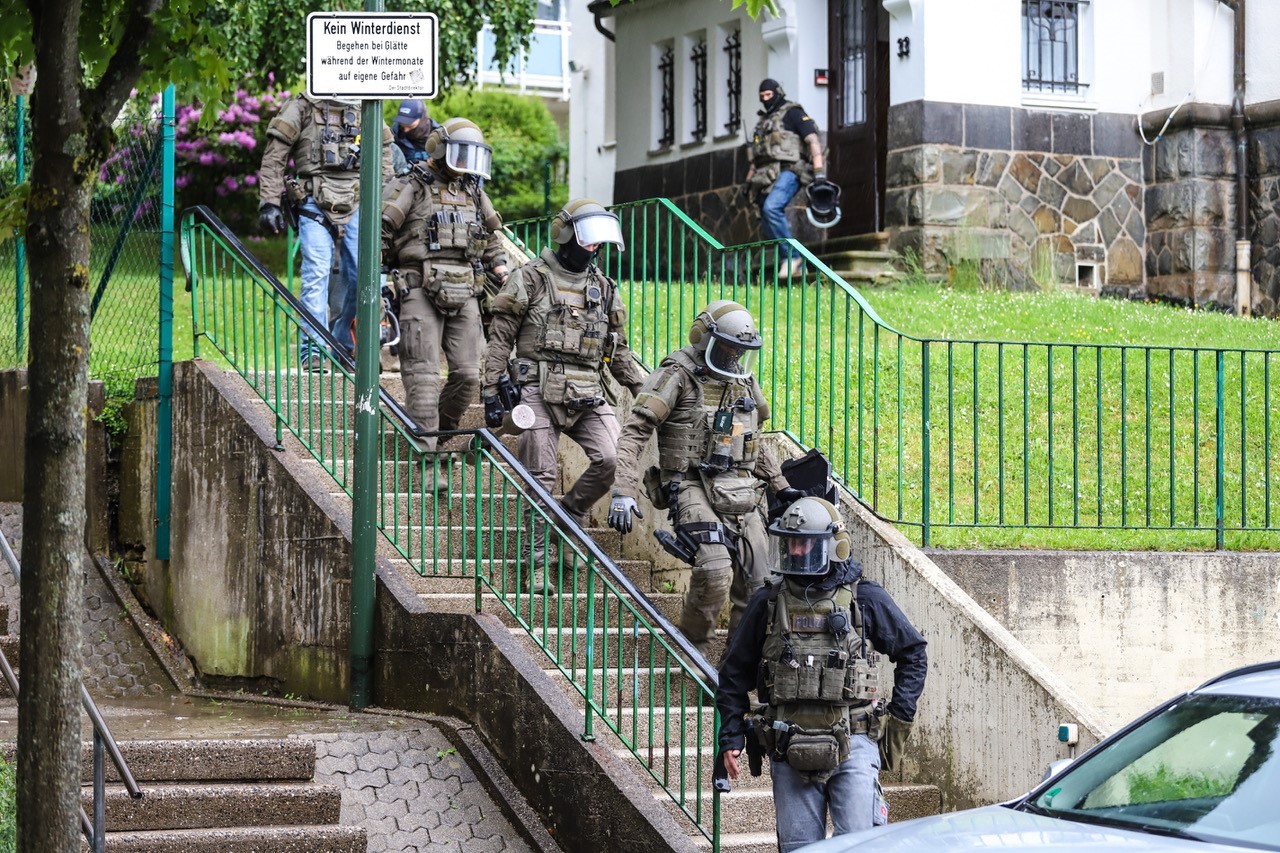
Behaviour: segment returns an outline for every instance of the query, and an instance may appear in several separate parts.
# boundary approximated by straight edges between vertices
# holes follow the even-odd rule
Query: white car
[[[1026,795],[1008,803],[881,826],[807,845],[800,853],[843,853],[847,851],[940,851],[964,849],[1146,853],[1150,851],[1280,851],[1280,665],[1280,661],[1236,669],[1166,703],[1107,738]]]

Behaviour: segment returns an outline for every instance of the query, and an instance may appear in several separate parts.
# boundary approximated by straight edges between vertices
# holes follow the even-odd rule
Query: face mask
[[[574,238],[562,246],[557,250],[557,258],[565,269],[577,273],[584,272],[595,260],[598,251],[587,251],[580,246]]]
[[[424,120],[417,126],[409,130],[404,131],[402,135],[407,139],[416,143],[424,143],[431,132],[431,127],[430,123]]]

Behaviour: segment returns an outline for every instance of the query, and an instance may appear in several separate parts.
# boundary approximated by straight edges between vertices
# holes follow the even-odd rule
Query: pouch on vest
[[[734,476],[730,474],[722,474],[710,477],[702,477],[710,505],[718,513],[741,514],[753,511],[760,503],[763,492],[763,484],[753,476]]]
[[[661,469],[656,466],[650,466],[643,475],[643,487],[646,495],[655,508],[659,510],[669,509],[669,490],[662,485]]]
[[[449,315],[459,312],[475,295],[475,275],[471,266],[430,261],[426,265],[423,283],[426,294],[435,307],[445,314]]]
[[[340,216],[346,216],[352,213],[356,208],[357,203],[358,183],[352,180],[326,180],[317,177],[313,182],[312,196],[316,204],[322,211]]]
[[[792,769],[802,773],[829,773],[835,769],[839,763],[840,748],[836,737],[832,734],[807,734],[796,733],[791,738],[785,754],[786,762]]]
[[[544,402],[549,404],[563,406],[571,411],[576,411],[594,408],[603,402],[602,390],[598,371],[561,365],[552,365],[546,362],[540,362],[539,366],[542,374],[540,391]]]

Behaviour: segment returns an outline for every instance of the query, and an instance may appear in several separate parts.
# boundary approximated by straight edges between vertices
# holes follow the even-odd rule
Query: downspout
[[[1234,88],[1231,123],[1236,148],[1237,210],[1236,261],[1236,312],[1242,316],[1251,314],[1252,281],[1251,266],[1251,245],[1248,229],[1248,200],[1247,139],[1244,116],[1246,84],[1245,66],[1246,40],[1245,7],[1247,0],[1235,0],[1233,5],[1235,16],[1234,39]]]
[[[616,37],[614,33],[606,29],[603,25],[599,9],[592,9],[593,19],[595,29],[611,42],[616,42]]]

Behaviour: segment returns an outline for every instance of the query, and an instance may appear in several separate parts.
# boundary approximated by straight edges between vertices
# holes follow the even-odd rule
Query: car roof
[[[1192,692],[1196,694],[1221,695],[1245,695],[1276,699],[1280,699],[1280,661],[1273,661],[1239,668],[1213,678]]]

